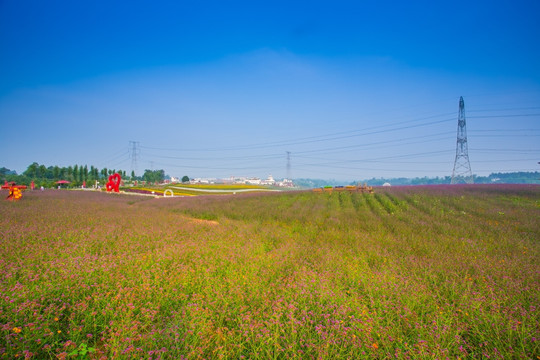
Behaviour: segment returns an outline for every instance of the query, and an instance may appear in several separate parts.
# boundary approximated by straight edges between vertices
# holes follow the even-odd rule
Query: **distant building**
[[[197,178],[190,180],[190,183],[193,184],[213,184],[217,182],[218,181],[214,178]]]
[[[261,179],[259,178],[254,177],[250,178],[246,178],[244,183],[246,184],[255,185],[261,185]]]
[[[277,183],[276,185],[282,187],[294,187],[294,184],[292,180],[290,179],[283,179],[283,180]]]
[[[287,187],[293,187],[294,185],[291,179],[284,179],[280,181],[276,181],[271,174],[265,179],[261,179],[257,177],[238,177],[232,176],[228,178],[219,179],[213,178],[196,178],[191,180],[190,183],[195,184],[223,184],[254,185],[274,186]]]
[[[271,174],[270,174],[266,180],[262,180],[261,183],[261,185],[268,185],[272,186],[276,184],[276,182]]]

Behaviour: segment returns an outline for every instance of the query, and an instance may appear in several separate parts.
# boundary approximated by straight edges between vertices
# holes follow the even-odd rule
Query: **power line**
[[[361,136],[365,136],[421,127],[452,121],[454,119],[447,119],[422,123],[414,125],[395,127],[395,125],[409,124],[423,120],[441,116],[442,115],[437,115],[428,117],[400,122],[393,124],[382,125],[356,130],[345,131],[327,134],[280,141],[258,144],[230,147],[194,149],[166,148],[141,146],[142,148],[154,150],[173,151],[181,151],[185,152],[194,151],[198,151],[202,152],[207,151],[223,151],[246,150],[260,149],[264,148],[288,145],[297,145],[320,142],[338,140]],[[372,130],[388,128],[390,129],[373,131]]]
[[[298,165],[322,166],[320,165],[328,166],[332,166],[336,164],[354,163],[363,162],[380,162],[380,160],[396,159],[413,158],[429,156],[437,154],[448,154],[452,152],[452,148],[447,150],[436,151],[428,152],[424,152],[409,154],[395,155],[379,157],[374,158],[352,159],[345,159],[338,161],[333,161],[329,160],[325,163],[314,163],[310,164],[300,163]]]
[[[526,110],[536,110],[540,109],[540,107],[523,107],[521,108],[512,108],[492,109],[478,109],[468,110],[469,114],[471,112],[487,112],[506,111]]]
[[[535,153],[536,152],[540,153],[540,149],[471,149],[472,151],[479,152],[500,152],[504,153],[509,152],[531,153]]]
[[[518,117],[527,117],[540,116],[540,113],[536,114],[516,114],[498,115],[494,115],[474,116],[470,116],[469,118],[477,119],[488,118],[499,118]]]
[[[295,163],[295,168],[303,169],[315,167],[346,168],[341,166],[361,163],[410,164],[440,164],[448,161],[410,161],[415,158],[424,158],[448,155],[452,150],[436,150],[439,146],[431,147],[434,151],[383,156],[378,157],[358,156],[362,152],[372,151],[376,149],[405,148],[410,145],[437,143],[445,144],[450,142],[452,132],[448,131],[440,132],[430,131],[430,134],[410,136],[411,130],[454,122],[455,118],[446,118],[448,114],[435,115],[347,131],[343,131],[254,144],[241,144],[233,146],[190,148],[173,148],[135,145],[130,141],[132,165],[141,148],[149,151],[144,154],[152,159],[162,159],[166,161],[153,163],[177,169],[187,168],[208,171],[224,170],[233,171],[264,170],[271,173],[277,168],[283,169],[282,152],[267,152],[259,155],[250,150],[261,150],[285,146],[298,146],[293,149],[297,158],[314,160],[306,163]],[[477,138],[515,137],[522,138],[538,137],[540,129],[530,128],[514,129],[481,129],[469,131]],[[494,115],[484,113],[491,110],[474,110],[476,119],[523,117],[532,117],[540,115],[532,112]],[[480,153],[499,153],[530,154],[539,150],[505,149],[488,149],[481,148],[470,150]],[[460,114],[458,120],[458,139],[456,143],[456,161],[458,158],[460,120],[464,120],[464,109],[460,107]],[[540,107],[501,109],[491,111],[527,111],[540,109]],[[378,135],[396,134],[401,138],[377,141]],[[290,153],[287,149],[286,175],[291,178]],[[505,159],[483,161],[479,159],[478,163],[520,161],[529,161],[524,159],[503,160]],[[415,171],[411,169],[392,168],[393,170],[375,169],[381,171]],[[350,143],[362,137],[368,137],[367,142]],[[324,154],[329,156],[323,157],[310,157],[310,155]],[[251,151],[243,156],[241,151]],[[467,141],[466,134],[462,141]],[[353,171],[358,168],[349,168]],[[138,150],[135,154],[134,147]],[[181,166],[176,161],[182,162]]]

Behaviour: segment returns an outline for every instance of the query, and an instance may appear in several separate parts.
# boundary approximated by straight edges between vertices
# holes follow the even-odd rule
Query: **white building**
[[[259,178],[254,177],[250,178],[247,178],[245,181],[246,184],[255,185],[261,185],[261,179]]]
[[[292,180],[290,179],[283,179],[283,180],[277,183],[276,185],[282,187],[293,187],[294,185]]]
[[[195,178],[190,181],[191,184],[212,184],[216,183],[216,179],[214,178]]]
[[[261,183],[261,185],[275,185],[276,183],[276,182],[272,175],[270,174],[266,180],[262,180]]]

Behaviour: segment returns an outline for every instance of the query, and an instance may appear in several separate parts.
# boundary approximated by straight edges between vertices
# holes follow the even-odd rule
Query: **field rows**
[[[457,358],[512,358],[535,359],[540,352],[539,340],[540,268],[540,186],[443,186],[377,189],[375,194],[339,192],[318,194],[310,192],[254,194],[163,199],[78,191],[26,192],[21,202],[1,202],[0,297],[0,358],[176,358],[316,359]]]

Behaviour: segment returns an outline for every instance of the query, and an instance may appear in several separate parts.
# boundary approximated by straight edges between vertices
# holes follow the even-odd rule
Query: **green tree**
[[[47,174],[47,169],[45,165],[40,165],[38,169],[37,179],[38,178],[45,178]]]
[[[38,174],[39,169],[39,165],[37,162],[33,162],[32,164],[28,166],[27,170],[24,173],[23,171],[23,175],[29,178],[36,178]]]
[[[46,171],[45,178],[46,176],[46,179],[50,180],[54,179],[54,168],[53,166],[49,166]]]
[[[189,182],[190,180],[188,176],[186,175],[182,177],[182,182],[185,183]]]
[[[154,171],[146,169],[143,176],[143,180],[153,183],[156,182],[161,182],[165,179],[165,174],[164,170],[154,170]]]
[[[58,166],[54,166],[52,171],[53,175],[53,179],[58,180],[59,180],[60,176],[60,168]]]
[[[165,178],[165,172],[162,168],[161,170],[156,170],[156,181],[161,182],[163,182]]]
[[[72,166],[68,166],[66,170],[66,177],[68,181],[73,181],[73,168]]]
[[[143,176],[143,180],[149,182],[154,182],[154,175],[152,170],[146,169],[145,170]]]

